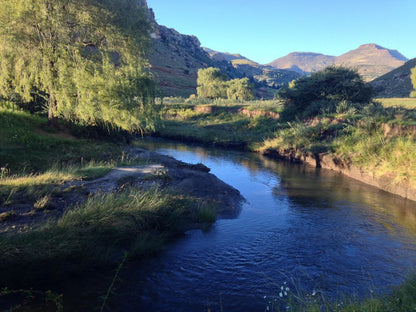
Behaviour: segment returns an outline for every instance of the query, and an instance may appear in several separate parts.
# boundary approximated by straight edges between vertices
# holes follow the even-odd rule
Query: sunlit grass
[[[377,101],[380,101],[384,107],[400,107],[408,109],[416,109],[416,98],[379,98],[381,99],[377,99]]]

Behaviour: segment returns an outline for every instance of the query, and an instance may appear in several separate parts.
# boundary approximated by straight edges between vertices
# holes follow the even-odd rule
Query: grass
[[[158,251],[166,240],[175,235],[182,232],[194,223],[211,223],[215,221],[211,214],[213,208],[202,203],[196,202],[193,198],[167,193],[154,189],[145,192],[131,188],[117,193],[103,194],[97,194],[89,198],[87,202],[71,209],[56,222],[51,222],[25,233],[8,236],[0,236],[0,267],[2,271],[2,284],[7,282],[11,283],[34,282],[38,279],[52,278],[57,279],[70,273],[81,272],[87,269],[102,267],[112,265],[120,259],[124,252],[128,252],[131,257],[139,257]]]
[[[196,99],[187,100],[171,98],[163,101],[166,105],[164,127],[158,128],[158,135],[165,137],[177,138],[224,146],[238,146],[243,147],[260,142],[267,136],[272,134],[276,129],[276,123],[270,121],[270,117],[265,116],[262,112],[269,112],[278,113],[281,109],[280,103],[276,101],[256,101],[244,102],[228,100],[212,100],[208,101],[204,100],[202,105],[195,105]],[[259,112],[257,116],[253,118],[242,110],[253,112]]]
[[[105,141],[94,140],[78,139],[71,135],[68,128],[65,128],[62,124],[63,130],[49,129],[46,118],[34,115],[21,111],[2,108],[0,105],[0,127],[1,131],[0,142],[0,166],[4,172],[7,168],[8,174],[26,173],[46,171],[48,169],[57,164],[68,165],[88,163],[92,160],[96,162],[122,161],[123,154],[121,146],[117,144]]]
[[[415,130],[416,124],[416,99],[378,99],[379,104],[371,105],[359,112],[345,107],[336,114],[323,114],[311,120],[287,122],[273,119],[264,115],[251,116],[242,114],[242,109],[258,112],[268,112],[279,113],[282,109],[282,104],[277,101],[254,102],[241,103],[225,100],[203,100],[203,104],[198,104],[198,98],[185,100],[176,98],[167,99],[168,104],[165,116],[165,126],[158,131],[160,136],[187,140],[229,147],[236,147],[264,153],[275,151],[293,158],[298,158],[305,153],[315,154],[324,153],[331,153],[368,171],[377,176],[388,175],[395,177],[395,183],[406,182],[416,188],[416,169],[414,160],[416,156]]]
[[[381,99],[377,99],[377,101],[380,101],[384,107],[400,107],[408,109],[416,109],[416,98],[379,98]]]
[[[299,289],[292,291],[287,285],[283,285],[281,289],[277,295],[273,297],[267,298],[268,304],[265,311],[280,311],[303,312],[319,312],[323,311],[328,312],[379,312],[384,311],[407,312],[416,311],[416,275],[413,275],[400,286],[395,288],[389,293],[385,295],[379,295],[364,299],[359,299],[355,296],[344,296],[334,300],[327,298],[324,293],[314,289],[311,293],[307,293]]]

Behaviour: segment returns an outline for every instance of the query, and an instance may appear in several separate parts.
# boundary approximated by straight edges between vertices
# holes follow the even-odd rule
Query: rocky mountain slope
[[[366,81],[370,81],[387,73],[404,64],[408,59],[401,54],[396,50],[391,50],[375,44],[365,44],[338,57],[325,55],[317,53],[301,52],[292,53],[284,57],[278,59],[268,64],[275,68],[290,69],[308,73],[313,72],[334,64],[358,68],[359,73],[363,76]]]
[[[385,74],[369,83],[375,88],[376,93],[378,97],[408,97],[410,93],[413,89],[413,86],[410,78],[411,70],[412,68],[416,67],[416,58],[410,60],[403,65],[386,74]]]
[[[397,51],[387,49],[375,44],[365,44],[356,49],[337,57],[317,53],[303,52],[295,52],[265,65],[258,64],[239,54],[224,53],[201,47],[198,37],[181,34],[175,30],[158,24],[152,10],[148,8],[146,0],[137,0],[149,11],[152,27],[152,48],[149,59],[151,66],[151,70],[159,86],[159,96],[181,96],[186,97],[196,93],[198,68],[217,67],[227,74],[230,79],[247,77],[255,84],[257,97],[270,98],[282,86],[306,73],[314,72],[334,64],[357,68],[366,81],[370,81],[387,73],[405,63],[407,59]]]
[[[231,79],[237,78],[248,77],[255,84],[256,96],[260,98],[272,98],[279,87],[299,77],[299,73],[286,70],[276,69],[258,64],[238,54],[223,53],[214,51],[206,48],[202,48],[200,43],[197,37],[181,34],[175,30],[158,24],[152,10],[148,8],[152,26],[152,48],[149,57],[149,61],[151,65],[151,70],[159,86],[159,96],[180,96],[187,97],[192,94],[196,93],[198,68],[217,67]],[[141,0],[143,6],[147,7],[146,0]]]

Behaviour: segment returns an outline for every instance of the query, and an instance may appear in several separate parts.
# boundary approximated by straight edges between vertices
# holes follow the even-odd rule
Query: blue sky
[[[397,50],[409,59],[416,57],[416,0],[275,0],[147,0],[149,7],[153,8],[158,23],[185,34],[197,36],[203,46],[222,52],[239,53],[261,64],[268,63],[291,52],[299,51],[306,52],[315,52],[338,56],[365,43],[375,43],[387,48]]]

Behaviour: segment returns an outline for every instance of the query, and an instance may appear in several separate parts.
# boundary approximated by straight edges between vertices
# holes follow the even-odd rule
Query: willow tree
[[[13,92],[19,94],[23,100],[30,101],[35,93],[46,95],[48,104],[48,118],[52,121],[59,117],[74,120],[80,120],[91,124],[104,123],[132,131],[149,127],[154,119],[154,85],[148,73],[148,64],[145,57],[149,41],[149,26],[147,12],[144,7],[138,6],[138,0],[0,0],[0,95],[5,96]]]
[[[411,81],[413,86],[413,90],[410,94],[410,97],[416,97],[416,67],[415,67],[411,69]]]

